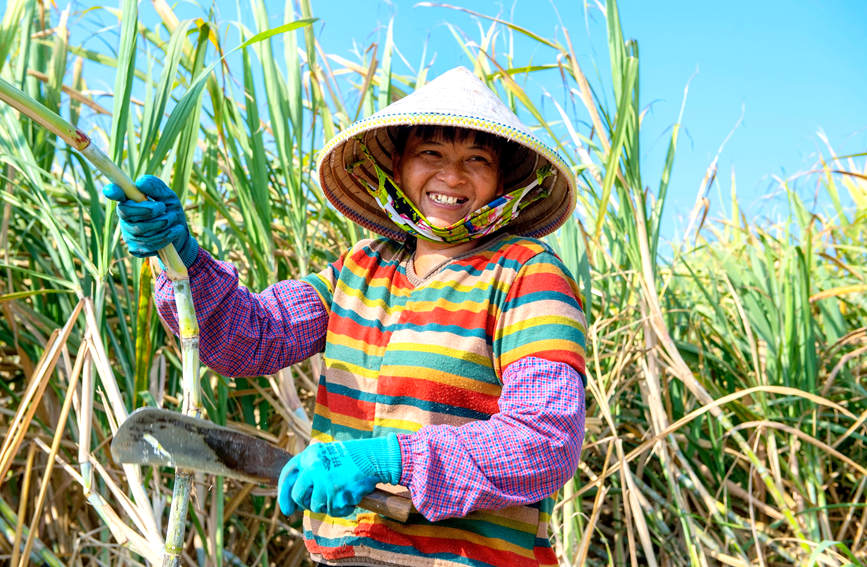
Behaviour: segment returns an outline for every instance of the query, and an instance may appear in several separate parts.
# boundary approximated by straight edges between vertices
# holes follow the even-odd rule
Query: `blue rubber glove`
[[[176,194],[161,180],[155,176],[145,175],[137,180],[136,187],[152,200],[138,202],[128,199],[119,186],[115,184],[109,184],[102,190],[105,197],[119,202],[117,209],[123,238],[127,245],[131,254],[142,258],[156,255],[158,251],[170,243],[174,245],[185,265],[189,268],[196,259],[198,252],[198,244],[190,234],[181,204]]]
[[[340,442],[312,444],[285,464],[278,480],[278,504],[283,514],[290,515],[298,509],[308,509],[317,513],[325,513],[337,517],[350,515],[363,497],[373,491],[378,482],[398,484],[402,472],[399,442],[393,433],[384,437]]]

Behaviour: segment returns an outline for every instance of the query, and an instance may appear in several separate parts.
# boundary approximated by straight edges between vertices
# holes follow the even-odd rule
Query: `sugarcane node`
[[[83,132],[76,127],[71,137],[71,141],[73,146],[80,150],[88,146],[91,142],[90,138]]]

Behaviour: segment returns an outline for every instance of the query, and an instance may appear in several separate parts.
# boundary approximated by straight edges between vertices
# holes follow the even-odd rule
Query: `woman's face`
[[[454,140],[447,140],[440,137],[422,138],[414,132],[409,135],[402,154],[393,156],[394,180],[421,213],[435,226],[443,227],[451,225],[493,200],[502,190],[497,152],[491,148],[477,144],[471,132],[467,137],[456,136]]]

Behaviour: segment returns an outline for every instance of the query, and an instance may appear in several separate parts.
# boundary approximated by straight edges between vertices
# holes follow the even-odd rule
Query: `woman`
[[[551,249],[536,238],[556,230],[574,210],[574,178],[560,156],[536,139],[484,84],[463,67],[452,70],[336,136],[322,151],[319,167],[321,187],[332,204],[347,217],[382,237],[358,242],[325,270],[298,280],[280,282],[256,295],[239,286],[235,269],[198,249],[173,193],[154,177],[143,178],[138,186],[156,202],[130,203],[115,186],[105,189],[108,197],[123,201],[118,208],[125,239],[134,255],[150,255],[172,241],[187,264],[200,326],[200,352],[203,363],[226,375],[265,375],[324,350],[324,366],[316,397],[312,444],[284,467],[278,487],[278,503],[285,514],[304,509],[304,536],[313,560],[329,565],[556,565],[546,530],[554,492],[576,472],[584,430],[584,321],[577,285]],[[419,513],[403,525],[355,506],[378,482],[406,487]],[[177,329],[171,285],[163,273],[157,283],[157,302],[162,318]]]

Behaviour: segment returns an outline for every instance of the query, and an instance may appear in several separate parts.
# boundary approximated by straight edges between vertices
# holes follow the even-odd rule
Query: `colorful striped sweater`
[[[422,514],[403,525],[360,509],[346,519],[305,512],[305,537],[314,560],[355,565],[551,565],[557,563],[546,534],[553,492],[574,474],[583,436],[584,321],[576,285],[557,257],[540,241],[515,237],[500,237],[453,261],[419,282],[407,274],[409,252],[400,244],[384,239],[361,242],[320,273],[304,278],[316,291],[327,314],[324,367],[317,394],[313,433],[319,442],[399,433],[403,468],[402,480]],[[201,257],[189,271],[202,329],[202,361],[227,374],[266,373],[320,349],[317,309],[298,299],[306,291],[295,286],[290,293],[269,289],[255,298],[242,288],[214,294],[212,288],[233,287],[197,283],[199,270],[209,272],[207,280],[220,279]],[[158,285],[158,306],[167,323],[175,324],[169,287],[162,276]],[[270,338],[291,318],[294,347],[276,344]],[[237,309],[250,301],[271,315]]]

